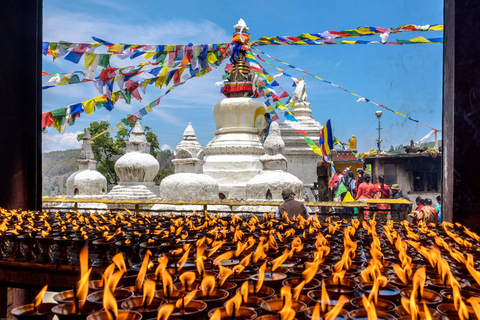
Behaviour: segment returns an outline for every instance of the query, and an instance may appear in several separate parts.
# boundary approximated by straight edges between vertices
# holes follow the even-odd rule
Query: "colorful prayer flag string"
[[[356,37],[376,35],[380,35],[383,44],[390,34],[414,31],[443,31],[443,25],[419,25],[409,24],[394,28],[368,27],[359,27],[355,29],[350,29],[339,31],[328,30],[321,33],[316,33],[312,34],[304,33],[298,36],[287,36],[263,37],[256,41],[251,42],[252,46],[269,45],[294,44],[299,45],[320,44],[314,42],[318,40],[333,40],[339,38]]]
[[[410,117],[408,117],[404,114],[393,110],[364,97],[348,90],[341,87],[337,85],[318,76],[312,74],[302,69],[296,67],[286,62],[280,60],[267,54],[266,53],[255,48],[253,49],[269,58],[288,66],[293,69],[295,69],[305,74],[307,74],[323,82],[342,90],[355,96],[359,98],[356,102],[362,102],[360,101],[368,102],[385,109],[412,121],[436,131],[439,132],[440,130],[434,128],[428,125],[417,120],[415,120]],[[287,76],[291,76],[282,71],[282,69],[276,68],[283,73]]]

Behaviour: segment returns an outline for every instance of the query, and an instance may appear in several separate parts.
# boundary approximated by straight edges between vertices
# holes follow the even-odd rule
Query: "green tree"
[[[115,161],[122,155],[125,153],[126,141],[127,141],[134,127],[134,124],[130,124],[117,132],[115,139],[107,132],[95,138],[92,142],[92,149],[95,159],[98,163],[97,170],[106,177],[108,184],[118,184],[119,180],[114,168]],[[155,158],[160,150],[158,139],[155,133],[151,132],[151,128],[145,125],[144,130],[147,141],[151,143],[150,152]],[[92,138],[101,133],[104,132],[111,127],[109,123],[105,121],[99,122],[95,121],[90,123],[90,126],[87,128],[90,132]],[[161,174],[161,169],[154,180],[159,183],[166,173]],[[83,138],[83,134],[80,134],[77,138],[79,141]]]

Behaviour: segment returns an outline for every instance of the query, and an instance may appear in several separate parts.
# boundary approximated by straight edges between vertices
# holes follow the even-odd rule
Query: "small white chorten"
[[[280,133],[279,123],[275,122],[271,122],[269,134],[264,144],[265,153],[260,159],[263,166],[263,170],[246,184],[246,191],[247,201],[283,201],[282,192],[285,188],[291,188],[296,195],[296,200],[303,200],[302,194],[303,188],[303,182],[295,176],[287,172],[287,160],[283,155],[285,145]],[[268,212],[272,212],[276,211],[277,207],[261,206],[256,207],[242,206],[237,209],[237,211]]]
[[[153,181],[159,170],[159,163],[150,153],[150,145],[147,141],[143,130],[141,124],[137,121],[128,141],[126,141],[126,152],[123,156],[119,158],[115,164],[115,170],[120,180],[118,185],[113,187],[108,196],[114,199],[128,199],[143,200],[152,199],[158,197],[157,190]]]
[[[288,162],[287,171],[302,180],[304,184],[303,194],[308,196],[310,201],[315,201],[314,197],[310,189],[318,179],[317,176],[317,163],[322,161],[321,157],[312,151],[304,139],[304,135],[297,131],[298,126],[308,134],[312,140],[318,142],[322,128],[321,124],[311,117],[311,104],[306,101],[307,97],[305,90],[305,81],[299,80],[297,84],[295,98],[297,99],[293,106],[293,113],[297,121],[296,123],[288,120],[280,124],[281,135],[285,143],[285,150],[284,154]]]
[[[69,196],[97,196],[106,194],[107,188],[107,181],[105,177],[96,170],[96,162],[94,159],[94,155],[91,146],[92,141],[88,130],[87,129],[83,137],[83,142],[79,157],[77,160],[79,168],[79,170],[73,173],[66,181],[67,188],[66,193]]]
[[[161,181],[160,188],[160,198],[164,200],[179,201],[214,201],[219,200],[219,185],[213,178],[207,175],[203,174],[204,155],[203,148],[197,140],[196,135],[190,122],[184,132],[182,141],[177,146],[174,153],[175,160],[171,160],[175,166],[175,174],[166,177]],[[152,206],[152,210],[167,210],[178,211],[185,210],[185,212],[194,210],[199,211],[203,211],[203,206],[195,205],[164,205],[161,204]],[[212,210],[229,210],[229,206],[209,205],[207,209]]]

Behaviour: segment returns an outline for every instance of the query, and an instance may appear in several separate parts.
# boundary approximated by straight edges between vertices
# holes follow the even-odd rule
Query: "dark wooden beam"
[[[443,135],[442,133],[444,155],[443,160],[443,210],[444,219],[448,221],[459,222],[476,231],[480,232],[480,168],[479,164],[480,154],[480,59],[478,54],[480,50],[480,43],[474,40],[471,35],[480,30],[480,6],[477,0],[444,0],[444,25],[445,23],[444,40],[443,116]]]
[[[0,132],[0,144],[1,148],[0,165],[0,207],[10,209],[41,210],[42,185],[41,172],[41,118],[42,108],[41,75],[42,62],[41,58],[42,26],[42,0],[25,1],[11,0],[2,1],[2,8],[0,12],[0,20],[4,26],[10,26],[2,33],[0,45],[2,73],[0,80],[1,95],[0,102],[2,113],[2,128]]]

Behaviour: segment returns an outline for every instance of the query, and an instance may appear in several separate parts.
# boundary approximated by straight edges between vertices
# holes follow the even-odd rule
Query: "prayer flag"
[[[347,204],[345,203],[353,202],[355,201],[352,196],[350,192],[348,190],[347,192],[343,200],[342,199],[342,204]]]
[[[335,198],[343,194],[344,193],[348,192],[348,191],[344,184],[342,183],[344,182],[341,182],[335,195]]]

